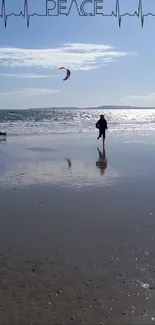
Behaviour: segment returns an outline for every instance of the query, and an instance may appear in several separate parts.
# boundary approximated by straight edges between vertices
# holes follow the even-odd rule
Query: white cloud
[[[34,79],[49,78],[56,78],[59,76],[55,75],[51,75],[35,74],[30,74],[26,73],[22,74],[15,73],[17,74],[12,73],[14,74],[8,73],[0,73],[0,76],[5,77],[11,77],[23,79]]]
[[[54,102],[54,98],[57,93],[59,93],[59,90],[55,90],[46,88],[40,88],[42,89],[37,88],[33,88],[29,89],[30,88],[27,88],[23,89],[6,92],[0,92],[0,97],[1,107],[5,109],[10,109],[35,108],[50,107],[52,106]]]
[[[124,105],[137,106],[145,107],[149,106],[152,107],[150,106],[155,106],[155,91],[154,93],[150,93],[145,95],[130,95],[125,97],[121,99],[121,103]]]
[[[40,89],[36,88],[38,89],[32,88],[25,88],[27,89],[18,90],[7,92],[1,92],[0,95],[0,99],[4,98],[5,97],[30,97],[46,95],[51,95],[55,93],[57,93],[60,91],[58,90],[48,89],[48,88],[43,89],[43,88]]]
[[[65,43],[64,45],[66,50],[74,50],[79,51],[83,50],[86,51],[90,52],[88,51],[99,50],[110,50],[115,48],[110,45],[96,44],[79,43]]]
[[[108,45],[94,44],[71,43],[69,44],[65,44],[61,47],[54,48],[48,49],[35,49],[13,48],[0,48],[0,66],[5,67],[30,67],[53,68],[57,68],[63,65],[73,70],[89,70],[95,67],[96,68],[112,61],[117,58],[125,57],[129,55],[133,55],[134,53],[119,51]]]

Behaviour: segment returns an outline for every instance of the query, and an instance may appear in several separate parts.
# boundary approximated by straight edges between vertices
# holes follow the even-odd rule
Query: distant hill
[[[145,107],[129,106],[121,106],[113,105],[115,106],[111,105],[104,105],[106,106],[88,107],[51,107],[51,109],[86,109],[84,110],[91,109],[101,110],[104,109],[102,110],[111,109],[154,109],[155,107]]]
[[[23,110],[34,110],[38,109],[39,111],[40,109],[59,110],[57,109],[64,110],[77,109],[90,110],[102,110],[117,109],[115,110],[126,109],[155,109],[155,107],[143,107],[129,106],[125,106],[109,105],[102,106],[86,107],[52,107],[32,108],[22,109]],[[0,111],[4,110],[7,111],[11,111],[12,113],[16,111],[17,110],[21,110],[19,109],[4,109],[0,108]]]

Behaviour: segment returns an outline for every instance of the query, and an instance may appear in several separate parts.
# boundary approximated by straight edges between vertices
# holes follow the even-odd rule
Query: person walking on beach
[[[106,133],[106,129],[108,129],[107,124],[107,122],[105,118],[104,119],[104,115],[100,115],[100,119],[98,120],[96,124],[96,128],[100,129],[99,130],[99,137],[98,135],[97,140],[103,136],[103,140],[105,140]]]

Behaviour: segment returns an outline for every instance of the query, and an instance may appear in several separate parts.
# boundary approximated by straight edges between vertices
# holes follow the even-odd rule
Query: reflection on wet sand
[[[71,159],[67,158],[65,158],[67,162],[69,170],[72,166],[72,164]]]
[[[7,142],[0,142],[1,160],[1,166],[3,162],[4,168],[0,167],[0,183],[4,186],[20,186],[40,184],[58,184],[77,188],[91,186],[91,187],[110,186],[117,181],[118,178],[123,177],[124,173],[120,173],[119,169],[112,166],[108,166],[108,172],[104,172],[107,166],[107,161],[105,153],[101,148],[94,152],[94,145],[88,146],[87,142],[83,144],[81,140],[78,145],[70,145],[69,147],[62,145],[61,140],[57,147],[52,144],[48,144],[49,139],[43,138],[46,145],[47,152],[43,150],[33,151],[27,150],[27,148],[40,148],[44,148],[39,138],[31,138],[31,139],[23,138],[19,140],[13,137],[7,146]],[[50,146],[53,152],[49,150]],[[104,177],[100,177],[105,173]]]
[[[103,174],[104,176],[105,171],[107,167],[107,161],[105,149],[103,146],[103,151],[101,151],[98,147],[97,150],[98,150],[99,158],[96,162],[96,168],[97,166],[100,170],[101,177]],[[64,159],[67,161],[68,167],[70,169],[72,168],[72,164],[71,159],[67,158]]]
[[[2,142],[6,141],[6,140],[5,136],[4,138],[0,138],[0,142]]]
[[[99,156],[99,158],[96,162],[96,168],[97,166],[100,170],[100,175],[103,176],[107,167],[107,161],[105,149],[103,146],[103,151],[102,151],[98,148],[97,148]]]

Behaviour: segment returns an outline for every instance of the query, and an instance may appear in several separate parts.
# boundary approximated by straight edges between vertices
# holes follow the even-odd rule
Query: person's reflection
[[[71,170],[72,164],[71,159],[67,158],[65,158],[67,162],[69,170],[70,168]]]
[[[1,137],[0,142],[2,142],[6,141],[6,138],[2,138]]]
[[[107,161],[105,149],[103,146],[103,153],[98,147],[97,149],[99,154],[99,158],[96,162],[96,168],[97,166],[100,170],[101,177],[102,176],[103,176],[107,167]]]

